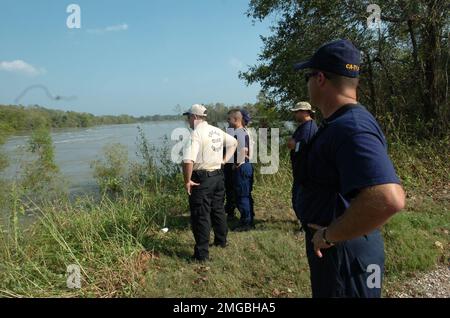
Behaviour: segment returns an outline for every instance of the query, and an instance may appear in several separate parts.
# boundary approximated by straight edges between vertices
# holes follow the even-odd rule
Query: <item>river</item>
[[[91,163],[96,160],[101,159],[104,146],[114,143],[119,143],[127,147],[130,161],[136,159],[138,130],[138,126],[142,128],[149,143],[160,148],[163,144],[164,137],[168,137],[170,141],[172,131],[176,128],[186,128],[188,123],[181,121],[162,121],[160,122],[150,122],[134,124],[99,126],[87,128],[63,129],[53,130],[51,134],[55,150],[55,160],[63,176],[68,182],[69,190],[71,194],[85,193],[96,189],[96,183],[93,177],[93,172],[91,168]],[[20,175],[21,164],[29,155],[24,149],[29,139],[29,135],[20,135],[12,137],[2,146],[3,150],[8,156],[11,165],[0,176],[10,180]]]

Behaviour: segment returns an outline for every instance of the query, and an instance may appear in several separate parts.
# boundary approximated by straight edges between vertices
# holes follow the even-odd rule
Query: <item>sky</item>
[[[48,108],[92,113],[96,115],[112,115],[127,114],[135,116],[161,114],[174,114],[175,105],[180,105],[184,109],[195,103],[223,102],[228,105],[237,105],[255,101],[260,88],[257,84],[248,87],[238,76],[239,71],[245,71],[249,65],[254,65],[262,46],[260,35],[269,35],[268,23],[254,23],[245,14],[250,0],[71,0],[0,0],[0,104],[5,104],[40,105]],[[72,12],[65,11],[70,4],[76,4],[80,7],[81,28],[68,28],[67,21]],[[54,96],[62,96],[61,100],[53,100]]]

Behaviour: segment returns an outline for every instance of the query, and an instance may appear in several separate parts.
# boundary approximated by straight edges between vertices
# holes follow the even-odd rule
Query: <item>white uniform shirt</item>
[[[232,147],[237,145],[237,141],[236,139],[220,129],[208,124],[205,120],[196,126],[195,129],[191,131],[191,135],[187,143],[183,153],[183,161],[194,161],[194,170],[204,170],[211,171],[221,169],[224,157],[224,153],[223,151],[224,147]]]

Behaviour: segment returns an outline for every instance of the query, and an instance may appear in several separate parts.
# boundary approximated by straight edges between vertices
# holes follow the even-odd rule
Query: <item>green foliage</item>
[[[427,188],[429,196],[433,194],[431,189],[445,189],[448,185],[448,180],[450,180],[450,167],[448,161],[450,157],[450,138],[448,137],[440,139],[435,138],[429,141],[421,141],[394,139],[390,142],[389,152],[398,173],[406,188],[412,191],[420,191],[424,192]]]
[[[11,106],[0,105],[0,134],[34,130],[40,127],[59,128],[83,128],[98,125],[103,125],[126,124],[157,120],[169,120],[180,119],[179,115],[172,115],[160,116],[162,115],[134,117],[128,115],[112,116],[97,116],[87,113],[79,113],[71,111],[64,111],[47,109],[39,106],[24,107],[24,106]]]
[[[32,160],[23,163],[23,171],[22,178],[20,181],[21,186],[24,190],[24,194],[35,200],[43,196],[47,199],[53,196],[58,196],[63,191],[62,184],[62,180],[59,174],[59,169],[55,163],[54,148],[49,129],[44,127],[34,130],[28,142],[28,151],[30,152]]]
[[[126,175],[127,177],[128,152],[126,146],[119,144],[113,144],[111,145],[106,145],[103,149],[104,160],[98,160],[92,163],[91,167],[94,169],[94,177],[98,183],[102,192],[111,193],[120,193],[124,190]]]
[[[162,189],[166,189],[166,191],[178,191],[181,178],[179,164],[171,162],[171,146],[167,138],[163,139],[163,144],[158,148],[150,144],[142,128],[138,126],[138,136],[136,140],[137,148],[136,156],[139,160],[136,162],[128,162],[128,154],[125,146],[118,144],[108,145],[104,148],[103,153],[104,159],[93,162],[94,175],[103,193],[127,195],[138,194],[142,194],[142,192],[158,192]]]
[[[8,137],[12,132],[11,128],[8,124],[0,122],[0,172],[6,168],[8,164],[8,160],[7,155],[3,152],[1,147],[5,142]]]
[[[19,232],[16,238],[16,248],[12,239],[0,240],[0,295],[10,297],[26,296],[31,297],[231,297],[309,297],[311,293],[309,285],[309,274],[303,238],[292,235],[297,226],[290,208],[290,193],[291,181],[288,156],[282,156],[280,169],[277,175],[258,175],[255,182],[256,231],[242,233],[229,232],[230,246],[226,249],[211,248],[212,261],[207,268],[188,262],[194,243],[190,229],[187,199],[183,191],[175,191],[163,185],[157,191],[147,191],[147,188],[139,189],[139,193],[127,193],[112,200],[105,195],[100,202],[87,198],[80,198],[74,202],[63,201],[39,205],[39,220],[25,232]],[[431,269],[437,263],[447,259],[448,253],[435,244],[438,240],[444,247],[449,245],[450,215],[447,201],[428,199],[420,203],[410,203],[408,210],[395,216],[384,229],[387,256],[386,283],[410,277],[420,271]],[[66,269],[68,264],[78,264],[81,269],[83,287],[79,290],[69,290],[66,286]],[[428,160],[432,160],[440,150],[436,148]],[[169,227],[169,233],[161,233],[161,227]],[[182,188],[182,179],[172,181]],[[405,144],[403,151],[411,151]]]
[[[427,200],[415,206],[414,209],[394,216],[386,226],[383,231],[386,242],[388,270],[388,274],[395,276],[399,276],[418,271],[423,271],[433,267],[437,263],[444,261],[450,256],[447,251],[440,249],[435,243],[440,242],[443,247],[449,245],[449,239],[447,234],[450,230],[450,211],[448,207],[444,207],[431,200]]]
[[[360,89],[360,101],[365,105],[378,117],[385,131],[390,135],[392,126],[401,127],[400,132],[405,135],[409,134],[422,138],[430,135],[441,136],[447,134],[450,121],[450,109],[448,99],[449,43],[448,33],[450,26],[447,1],[433,0],[395,1],[381,0],[376,2],[382,9],[382,26],[379,32],[367,28],[367,7],[372,1],[349,0],[345,1],[334,0],[330,1],[316,0],[301,1],[293,0],[251,0],[247,15],[255,20],[273,20],[271,36],[263,37],[263,49],[259,56],[259,62],[240,75],[248,84],[259,83],[270,98],[283,107],[292,106],[296,101],[308,99],[307,90],[301,75],[293,70],[293,65],[297,62],[309,58],[316,49],[326,42],[341,38],[350,39],[363,53],[363,64]]]

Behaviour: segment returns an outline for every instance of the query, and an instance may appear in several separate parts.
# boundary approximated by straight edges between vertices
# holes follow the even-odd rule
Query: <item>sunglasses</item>
[[[314,71],[316,72],[310,72],[305,74],[305,79],[306,83],[308,83],[310,78],[316,76],[321,73],[323,74],[326,79],[330,79],[330,76],[323,72],[319,71]]]

